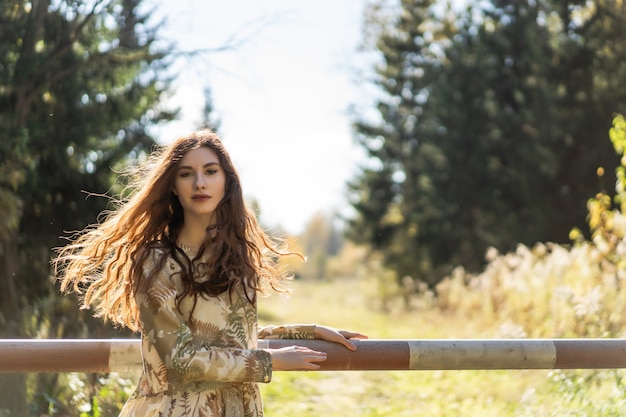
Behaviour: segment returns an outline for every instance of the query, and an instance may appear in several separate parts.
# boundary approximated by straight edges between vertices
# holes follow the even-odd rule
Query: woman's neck
[[[185,218],[184,224],[178,237],[178,245],[197,250],[205,241],[207,237],[207,230],[212,222],[206,220],[206,218],[202,219],[195,218]]]

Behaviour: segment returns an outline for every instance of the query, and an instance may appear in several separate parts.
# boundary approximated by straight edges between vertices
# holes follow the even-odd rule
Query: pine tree
[[[157,35],[158,26],[151,23],[149,14],[140,13],[141,0],[116,0],[88,2],[11,0],[0,2],[0,124],[4,136],[0,144],[0,209],[10,220],[0,226],[0,296],[2,300],[2,335],[13,337],[45,336],[56,337],[85,335],[87,323],[69,319],[63,303],[56,303],[56,293],[48,278],[52,248],[64,243],[59,237],[93,222],[108,203],[107,198],[87,197],[86,193],[106,193],[111,187],[114,170],[149,151],[155,143],[148,130],[151,125],[173,118],[175,114],[160,107],[161,96],[168,90],[168,47],[159,46]],[[9,381],[12,395],[1,395],[0,407],[13,408],[17,415],[26,415],[23,379]],[[40,320],[49,323],[45,329],[38,328]],[[47,408],[47,400],[43,399],[42,409]]]
[[[375,250],[383,251],[389,265],[394,267],[400,276],[405,274],[418,275],[428,272],[430,256],[426,251],[418,251],[416,235],[424,236],[424,231],[418,229],[429,217],[438,216],[437,212],[419,212],[413,209],[423,199],[429,199],[433,191],[430,187],[432,171],[437,171],[441,163],[440,154],[434,146],[422,146],[422,138],[435,127],[427,111],[428,86],[432,83],[440,64],[436,54],[437,41],[425,35],[440,29],[430,10],[435,1],[400,1],[400,8],[396,10],[396,21],[373,20],[373,24],[378,26],[375,48],[380,51],[381,61],[376,70],[375,82],[382,96],[376,102],[379,120],[360,120],[355,123],[356,138],[368,153],[371,163],[363,168],[361,175],[349,184],[352,204],[359,216],[349,222],[349,236],[356,241],[369,243]],[[391,10],[384,4],[377,10],[372,10],[374,14]],[[413,258],[406,257],[409,252]]]
[[[480,269],[488,245],[506,252],[520,242],[530,244],[540,241],[567,242],[570,228],[585,224],[585,202],[598,189],[597,166],[613,167],[617,160],[605,136],[614,112],[623,112],[625,74],[624,33],[625,6],[621,3],[606,1],[585,2],[559,0],[534,2],[495,0],[472,5],[455,14],[450,7],[435,6],[434,2],[403,0],[397,8],[380,7],[377,14],[386,18],[385,25],[374,19],[376,46],[381,58],[374,81],[380,93],[375,105],[378,120],[355,123],[358,142],[367,150],[371,161],[351,184],[352,203],[357,213],[351,224],[351,236],[384,254],[387,264],[401,278],[407,275],[434,284],[454,266],[462,265],[471,270]],[[613,178],[606,177],[604,186],[610,188]]]

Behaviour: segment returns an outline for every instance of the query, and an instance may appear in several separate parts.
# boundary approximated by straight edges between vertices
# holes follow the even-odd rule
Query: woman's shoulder
[[[144,273],[149,273],[156,269],[163,269],[168,262],[167,261],[171,258],[170,253],[170,249],[168,245],[161,242],[157,241],[145,244],[138,252],[136,259],[142,260]]]
[[[154,286],[169,288],[175,288],[175,277],[180,268],[177,267],[170,255],[169,249],[166,245],[159,242],[146,244],[143,249],[144,253],[140,257],[144,259],[143,266],[143,271],[144,279],[149,281],[146,286],[148,289]]]

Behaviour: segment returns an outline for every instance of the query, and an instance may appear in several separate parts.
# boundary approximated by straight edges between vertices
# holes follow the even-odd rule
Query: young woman
[[[143,368],[138,387],[123,409],[120,416],[263,416],[262,404],[257,383],[271,381],[272,370],[314,370],[327,358],[325,353],[298,346],[276,349],[257,349],[257,338],[322,339],[342,344],[349,350],[356,349],[350,339],[366,338],[361,334],[313,325],[294,325],[257,327],[257,293],[266,290],[287,291],[277,265],[278,256],[290,254],[263,231],[244,201],[239,178],[229,156],[216,134],[209,130],[203,130],[180,138],[153,155],[131,183],[131,196],[114,211],[106,213],[103,221],[79,234],[66,246],[60,249],[54,264],[63,292],[74,291],[82,296],[83,307],[93,307],[96,315],[141,333]]]

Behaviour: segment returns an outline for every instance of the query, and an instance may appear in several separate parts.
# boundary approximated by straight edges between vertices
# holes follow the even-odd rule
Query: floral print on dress
[[[194,307],[194,297],[190,295],[180,301],[180,311],[176,304],[176,295],[182,292],[183,287],[180,281],[179,267],[173,262],[166,262],[170,266],[158,272],[154,282],[146,292],[137,294],[136,299],[139,307],[142,326],[141,342],[143,369],[137,388],[123,408],[120,417],[263,417],[262,401],[257,383],[271,382],[272,372],[271,356],[268,352],[257,348],[257,338],[314,339],[314,325],[267,326],[258,330],[256,305],[249,303],[241,287],[215,297],[198,297]],[[159,252],[155,251],[144,267],[146,275],[156,267]]]

